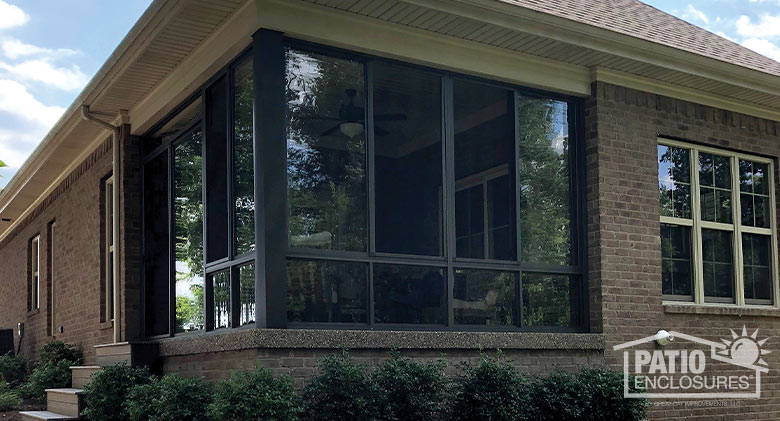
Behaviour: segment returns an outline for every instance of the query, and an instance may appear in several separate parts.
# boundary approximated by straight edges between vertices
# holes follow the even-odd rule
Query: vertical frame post
[[[285,126],[285,50],[283,33],[260,28],[253,36],[254,106],[254,142],[256,221],[256,273],[257,327],[286,328],[287,284],[286,265],[287,239],[286,147]]]

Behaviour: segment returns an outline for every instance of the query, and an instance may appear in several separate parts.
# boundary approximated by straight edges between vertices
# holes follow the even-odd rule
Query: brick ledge
[[[680,314],[699,314],[710,315],[739,316],[737,317],[748,316],[780,317],[780,309],[773,307],[768,307],[764,308],[755,306],[744,307],[736,306],[701,305],[685,304],[679,304],[665,303],[663,306],[665,313]]]
[[[383,331],[353,330],[287,329],[259,329],[252,328],[232,331],[191,334],[174,338],[158,339],[160,357],[262,348],[325,349],[418,349],[439,350],[462,349],[519,349],[604,350],[604,339],[602,334],[574,333],[499,332]]]

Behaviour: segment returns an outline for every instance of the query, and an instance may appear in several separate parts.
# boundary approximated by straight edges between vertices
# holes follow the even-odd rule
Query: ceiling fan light
[[[362,133],[364,128],[362,123],[355,122],[345,122],[340,124],[339,128],[342,134],[350,138],[353,138],[357,136]]]

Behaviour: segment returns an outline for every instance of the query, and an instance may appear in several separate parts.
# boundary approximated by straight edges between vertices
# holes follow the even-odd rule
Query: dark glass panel
[[[729,302],[733,302],[734,292],[734,279],[732,259],[733,259],[732,246],[732,232],[725,231],[702,229],[702,244],[704,284],[704,290],[705,300],[721,302],[725,301]]]
[[[690,208],[691,200],[691,189],[690,185],[684,184],[676,184],[674,190],[670,191],[672,198],[673,214],[675,217],[689,219],[691,218],[691,212]]]
[[[456,192],[481,186],[482,196],[471,190],[467,201],[456,200],[456,225],[463,226],[457,216],[469,218],[469,232],[456,232],[456,238],[469,238],[469,255],[458,254],[457,257],[515,260],[517,255],[516,245],[515,202],[515,179],[514,132],[513,91],[478,83],[456,79],[454,83],[455,173]],[[492,203],[498,197],[485,194],[491,181],[505,176],[510,180],[507,190],[511,196],[501,198],[502,203]],[[510,208],[505,210],[509,216],[509,225],[501,228],[490,217],[489,209],[505,206],[508,202]],[[476,241],[480,231],[476,226],[480,214],[487,219],[481,231],[487,238],[483,238],[481,251],[474,250],[480,245]],[[458,208],[458,203],[468,206],[468,212]],[[498,228],[506,230],[502,233],[493,233]]]
[[[367,251],[367,195],[366,188],[365,87],[363,63],[290,49],[287,52],[287,163],[289,214],[289,241],[291,247],[359,251]]]
[[[162,153],[147,163],[144,167],[144,245],[145,315],[145,334],[150,337],[169,333],[169,322],[170,310],[169,303],[170,275],[169,256],[170,250],[168,176],[168,153]]]
[[[765,195],[769,195],[768,165],[766,164],[752,163],[753,171],[753,192],[757,194]]]
[[[206,173],[206,262],[212,262],[228,257],[228,250],[230,234],[228,227],[228,205],[230,201],[228,196],[227,173],[228,154],[227,141],[228,103],[227,105],[228,91],[226,77],[222,77],[206,90],[206,106],[207,110],[205,127]]]
[[[749,161],[743,160],[739,160],[740,182],[740,191],[749,193],[753,193],[753,185],[754,181],[753,174],[753,163]]]
[[[692,285],[691,232],[691,227],[665,224],[661,224],[662,268],[662,286],[663,294],[668,295],[684,296],[692,298]]]
[[[442,256],[442,240],[441,227],[443,219],[442,198],[441,80],[439,76],[418,70],[380,63],[374,66],[374,100],[375,183],[376,252]]]
[[[523,327],[572,327],[578,324],[577,310],[579,306],[577,292],[576,278],[565,275],[541,274],[524,273],[522,291],[523,298],[522,323]]]
[[[203,104],[201,96],[188,103],[174,117],[167,121],[152,134],[143,138],[143,153],[146,155],[162,145],[167,144],[177,137],[183,131],[191,127],[194,122],[201,120]]]
[[[769,199],[768,197],[756,195],[754,198],[755,226],[757,227],[770,228],[770,222],[769,217],[770,213],[769,206]]]
[[[746,194],[742,193],[744,194],[740,194],[741,220],[743,225],[751,226],[755,226],[755,216],[753,196],[752,194]]]
[[[731,180],[730,163],[729,158],[705,153],[699,153],[699,160],[701,217],[706,221],[726,223],[732,223],[731,184]]]
[[[320,261],[289,260],[287,264],[288,282],[288,321],[293,322],[367,323],[368,305],[367,297],[368,293],[367,288],[368,265],[363,263]]]
[[[374,290],[375,312],[374,319],[376,323],[431,324],[446,324],[446,275],[443,269],[431,267],[383,264],[374,264]]]
[[[742,236],[745,300],[772,300],[771,272],[771,236],[751,234],[743,234]]]
[[[770,212],[769,207],[768,183],[766,176],[768,169],[767,165],[744,160],[739,160],[740,176],[740,188],[743,193],[740,196],[742,224],[744,225],[768,228],[770,224],[769,216]]]
[[[453,306],[455,323],[461,325],[473,325],[506,326],[512,325],[515,313],[517,274],[512,272],[505,272],[482,270],[455,269]]]
[[[570,179],[568,106],[565,102],[546,99],[520,98],[517,107],[519,148],[518,153],[519,159],[517,163],[519,175],[520,193],[521,261],[528,263],[567,265],[571,263],[571,202]],[[506,198],[511,201],[514,196],[514,183],[508,181],[506,188]],[[506,239],[502,244],[515,239],[509,228]],[[510,260],[514,256],[506,254],[499,258]],[[515,216],[510,213],[509,218]]]
[[[230,305],[230,275],[229,270],[210,275],[210,281],[212,286],[213,302],[214,324],[214,328],[217,329],[230,327],[230,316],[231,312]]]
[[[239,299],[240,309],[240,325],[250,324],[255,322],[256,312],[255,284],[256,276],[254,263],[249,263],[238,268],[239,280],[239,290],[240,295]]]
[[[714,185],[719,188],[727,189],[731,190],[731,177],[730,160],[728,157],[717,155],[713,155]]]
[[[456,234],[457,256],[469,258],[484,258],[485,254],[485,245],[484,240],[485,236],[484,203],[484,189],[482,183],[478,185],[460,190],[456,192],[455,200],[456,206]]]
[[[203,211],[202,188],[202,132],[200,126],[196,127],[181,137],[174,149],[174,202],[175,274],[176,316],[175,323],[176,333],[204,329],[205,319],[203,264]]]
[[[235,70],[234,76],[233,159],[235,210],[235,243],[234,254],[239,256],[255,249],[255,221],[254,176],[253,133],[253,63],[251,57],[243,61]]]

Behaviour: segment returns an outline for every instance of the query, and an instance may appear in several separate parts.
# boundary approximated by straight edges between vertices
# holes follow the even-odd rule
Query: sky
[[[4,186],[66,109],[71,104],[148,6],[152,0],[0,0],[0,160],[7,164],[8,168],[0,168],[0,189]]]
[[[0,0],[0,157],[9,167],[0,169],[0,189],[4,186],[65,110],[77,96],[151,2],[151,0]],[[646,3],[754,50],[780,62],[780,0],[645,0]]]

